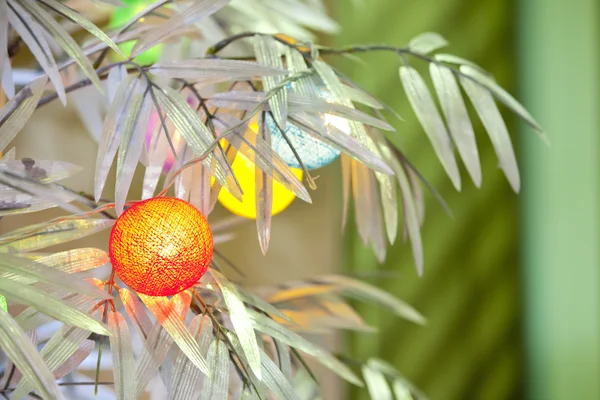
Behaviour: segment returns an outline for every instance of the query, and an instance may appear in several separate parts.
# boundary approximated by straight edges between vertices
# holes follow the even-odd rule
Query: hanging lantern
[[[224,207],[234,214],[251,219],[256,219],[256,208],[255,175],[255,164],[242,154],[238,152],[232,164],[232,170],[240,185],[243,194],[241,202],[223,188],[219,193],[218,200]],[[272,203],[272,215],[276,215],[288,207],[293,201],[296,196],[275,179],[273,179],[272,190],[273,194]],[[296,177],[301,180],[303,176],[302,170],[292,168],[291,170]]]
[[[0,295],[0,307],[6,311],[8,311],[8,308],[6,298],[4,296]]]
[[[303,131],[298,127],[293,124],[288,122],[285,130],[285,134],[300,157],[305,167],[309,170],[321,168],[335,161],[340,156],[340,151],[310,134]],[[273,149],[290,167],[301,168],[300,164],[271,114],[266,114],[265,122],[271,133],[271,144]],[[351,133],[347,119],[328,114],[324,114],[324,120],[325,126],[331,125],[348,134]],[[319,89],[318,92],[323,99],[330,101],[330,96],[323,90]]]
[[[109,254],[115,272],[123,282],[137,292],[151,296],[166,296],[176,294],[194,285],[205,273],[212,258],[213,248],[212,232],[204,215],[190,204],[180,199],[164,197],[157,197],[137,203],[121,214],[112,229],[109,244]]]
[[[124,2],[126,6],[122,7],[117,7],[111,16],[109,23],[109,28],[114,29],[120,28],[129,22],[137,14],[153,3],[153,1],[144,0],[140,1],[136,0],[125,0]],[[154,64],[158,59],[162,50],[162,44],[158,44],[147,50],[133,59],[133,61],[143,65],[147,65]],[[125,56],[129,57],[136,42],[134,41],[130,41],[119,44],[118,46]],[[119,57],[113,52],[110,56],[115,59]],[[143,22],[143,18],[139,21]]]

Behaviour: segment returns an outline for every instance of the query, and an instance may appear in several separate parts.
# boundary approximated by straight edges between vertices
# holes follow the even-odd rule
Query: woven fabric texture
[[[112,230],[109,243],[109,254],[115,272],[123,282],[137,292],[152,296],[166,296],[178,293],[194,285],[207,270],[213,254],[213,239],[211,230],[204,215],[190,204],[180,199],[164,197],[157,197],[137,203],[120,215]]]

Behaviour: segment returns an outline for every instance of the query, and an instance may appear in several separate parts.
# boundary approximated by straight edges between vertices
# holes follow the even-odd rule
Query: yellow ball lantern
[[[227,209],[234,214],[251,219],[256,219],[256,202],[255,179],[255,164],[242,154],[238,152],[232,164],[232,170],[240,185],[243,194],[241,202],[238,200],[225,189],[223,189],[219,192],[218,201]],[[272,190],[273,194],[272,203],[272,215],[276,215],[288,207],[293,201],[296,196],[275,179],[273,179]],[[300,180],[303,178],[303,171],[295,168],[291,168],[294,175]]]

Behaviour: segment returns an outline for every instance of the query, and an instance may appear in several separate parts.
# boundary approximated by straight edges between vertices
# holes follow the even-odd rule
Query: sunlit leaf
[[[81,272],[91,270],[105,265],[111,261],[106,251],[95,248],[78,248],[76,249],[63,251],[39,258],[36,261],[47,266],[53,267],[60,271],[68,274]]]
[[[11,280],[0,280],[0,292],[7,298],[18,303],[27,305],[33,307],[46,314],[62,322],[106,336],[108,332],[102,324],[80,311],[67,305],[67,304],[53,296],[42,292],[37,288]]]
[[[368,361],[366,364],[363,364],[362,369],[363,376],[371,399],[392,400],[392,393],[384,375],[377,369],[372,367]]]
[[[135,378],[134,371],[134,363],[133,352],[130,334],[125,320],[121,314],[117,312],[110,312],[108,316],[108,325],[111,333],[110,340],[110,345],[113,363],[113,374],[115,382],[115,386],[116,398],[120,400],[135,400],[135,385],[132,384]]]
[[[186,79],[193,82],[209,79],[212,83],[216,80],[246,80],[251,79],[257,76],[263,76],[287,74],[288,71],[282,68],[278,68],[247,61],[220,59],[190,59],[165,62],[155,63],[149,70],[153,74],[170,78]]]
[[[66,95],[64,85],[53,55],[46,40],[39,24],[34,21],[32,16],[24,10],[20,3],[13,0],[7,0],[8,4],[8,14],[9,22],[32,53],[54,86],[58,97],[64,106],[66,103]]]
[[[68,242],[77,239],[82,238],[110,227],[116,222],[111,219],[90,219],[82,218],[80,219],[73,219],[55,222],[37,224],[17,229],[0,236],[0,253],[18,253],[34,251],[47,247]]]
[[[225,276],[215,270],[211,270],[211,274],[219,286],[224,300],[229,310],[231,320],[241,344],[250,367],[258,379],[261,379],[260,358],[258,345],[250,317],[246,308],[240,297],[236,288]]]
[[[266,92],[277,90],[277,93],[270,98],[268,102],[276,122],[279,127],[285,131],[287,124],[287,87],[276,88],[283,80],[284,76],[264,76],[263,83]],[[254,50],[257,62],[266,66],[283,69],[283,63],[279,49],[278,44],[273,37],[264,35],[254,35]]]
[[[100,198],[112,163],[118,148],[123,128],[125,123],[126,111],[129,106],[133,96],[133,92],[139,81],[131,81],[125,71],[125,67],[121,66],[111,70],[108,77],[109,81],[117,81],[121,79],[116,90],[114,100],[111,105],[106,116],[103,127],[96,160],[96,166],[94,182],[94,193],[95,201],[98,202]]]
[[[66,325],[63,325],[50,339],[39,352],[48,368],[53,372],[64,363],[79,349],[81,345],[89,336],[90,332],[82,329]],[[12,395],[16,398],[23,398],[35,387],[25,378],[20,381]],[[100,317],[99,309],[95,314],[96,319]]]
[[[85,339],[80,346],[61,366],[54,370],[54,375],[57,380],[60,379],[74,371],[92,352],[95,348],[96,343],[92,340]]]
[[[205,375],[209,376],[211,372],[207,365],[203,354],[197,342],[192,334],[177,311],[167,299],[163,297],[153,297],[140,294],[139,296],[149,309],[155,316],[159,322],[171,336],[180,349],[191,360],[194,365],[202,371]]]
[[[26,379],[30,381],[35,389],[43,398],[50,399],[65,399],[56,383],[53,375],[44,362],[41,356],[29,340],[25,337],[25,333],[3,308],[0,307],[0,346],[9,359],[13,362]]]
[[[400,77],[405,91],[413,109],[431,142],[436,153],[457,191],[461,189],[460,175],[454,155],[451,141],[443,121],[428,89],[424,81],[417,71],[411,67],[405,66],[400,66]]]
[[[69,56],[75,60],[85,74],[98,89],[102,92],[102,87],[99,79],[89,59],[83,52],[79,45],[75,41],[53,17],[40,7],[38,3],[34,0],[20,0],[20,2],[31,14],[44,29],[63,49]],[[14,1],[9,0],[14,5]]]
[[[18,133],[29,119],[35,109],[44,90],[47,80],[46,76],[37,79],[22,89],[8,102],[0,110],[0,151],[3,151],[9,143]]]
[[[155,91],[157,97],[160,105],[166,112],[168,117],[179,133],[197,156],[204,154],[216,139],[204,124],[200,118],[178,92],[168,87],[161,87],[161,90]],[[204,165],[212,170],[214,176],[218,182],[225,186],[230,193],[240,201],[242,194],[238,184],[231,173],[231,168],[224,159],[219,159],[213,163],[215,155],[209,154],[204,161]]]
[[[173,339],[158,321],[150,330],[145,340],[142,352],[137,361],[135,370],[136,392],[136,399],[140,396],[146,388],[148,384],[155,375],[161,366],[160,372],[164,382],[167,383],[170,381],[167,376],[171,371],[171,360],[167,358],[170,349],[173,343]],[[189,308],[189,300],[191,300],[189,292],[182,292],[172,297],[171,302],[174,307],[181,316],[185,317]]]
[[[545,137],[543,130],[539,124],[523,106],[512,96],[495,82],[492,78],[471,65],[462,65],[460,68],[460,72],[470,77],[491,91],[497,99],[504,104],[533,128],[541,134],[544,139]]]
[[[93,23],[91,22],[82,15],[76,11],[55,0],[41,0],[44,4],[64,17],[69,19],[83,28],[96,37],[123,57],[122,52],[114,42],[100,29]]]
[[[134,57],[142,53],[160,42],[169,38],[185,27],[195,23],[213,14],[228,4],[230,0],[197,0],[187,8],[182,10],[145,36],[137,42],[131,52],[131,56]]]
[[[141,155],[145,140],[145,136],[151,109],[151,103],[150,96],[140,94],[134,98],[128,110],[123,131],[120,137],[120,142],[117,160],[117,177],[115,197],[115,211],[119,214],[122,212],[135,170]]]
[[[438,34],[433,32],[426,32],[419,35],[415,37],[409,42],[408,49],[411,51],[423,54],[427,54],[448,45],[448,43],[445,38]]]
[[[264,371],[263,378],[264,383],[277,399],[283,399],[296,400],[298,397],[286,377],[273,361],[269,358],[265,352],[261,350],[260,354],[262,370]]]
[[[119,289],[119,294],[128,316],[140,337],[144,340],[146,340],[153,326],[151,321],[147,314],[143,305],[136,295],[126,288]]]
[[[362,381],[344,364],[327,352],[318,346],[308,341],[302,337],[279,324],[267,317],[252,310],[247,310],[255,329],[305,353],[315,357],[315,359],[349,382],[362,387]]]
[[[460,82],[471,101],[488,133],[499,160],[500,166],[504,172],[511,186],[515,192],[519,192],[520,188],[520,177],[515,154],[507,127],[490,92],[477,83],[465,78],[461,78]]]
[[[193,398],[200,390],[200,386],[202,382],[202,373],[189,359],[183,352],[179,352],[175,360],[174,365],[173,378],[171,382],[169,393],[169,400],[187,400]],[[213,340],[213,325],[209,315],[204,316],[198,315],[191,322],[190,329],[198,343],[203,355],[208,353],[209,346]]]
[[[30,284],[38,282],[48,284],[54,287],[63,288],[69,290],[74,293],[79,293],[94,298],[103,299],[109,296],[95,286],[83,281],[72,279],[65,273],[56,269],[47,266],[37,261],[32,261],[21,257],[5,254],[0,259],[0,276],[4,279],[18,282],[24,284]]]
[[[319,276],[317,281],[321,283],[339,285],[345,294],[376,303],[389,308],[398,316],[419,324],[424,324],[427,320],[411,306],[400,300],[388,293],[374,286],[358,280],[338,275]]]
[[[228,398],[229,372],[230,368],[229,357],[229,352],[224,342],[216,339],[208,347],[207,362],[212,373],[212,374],[204,380],[204,385],[201,394],[200,400],[223,399]]]
[[[460,90],[453,73],[449,68],[432,63],[430,65],[430,74],[439,99],[444,116],[448,125],[449,131],[471,177],[476,186],[480,188],[481,182],[481,170],[475,136]]]

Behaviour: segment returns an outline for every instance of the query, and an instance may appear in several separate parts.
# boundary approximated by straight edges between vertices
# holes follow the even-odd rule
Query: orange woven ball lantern
[[[137,292],[151,296],[166,296],[176,294],[194,285],[207,270],[213,253],[213,239],[211,230],[204,215],[190,204],[180,199],[164,197],[157,197],[137,203],[121,214],[112,229],[109,242],[109,254],[114,270],[124,283]]]

